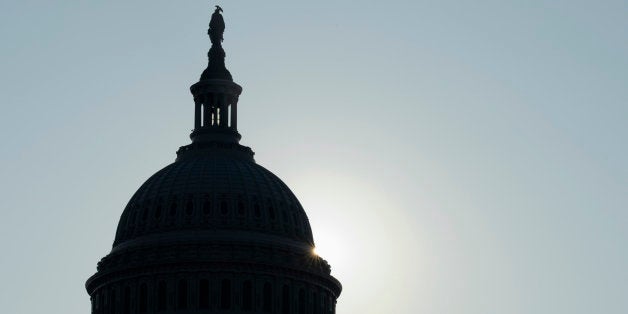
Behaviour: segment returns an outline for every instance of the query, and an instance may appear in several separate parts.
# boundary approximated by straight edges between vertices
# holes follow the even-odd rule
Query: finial
[[[216,5],[215,10],[211,17],[208,33],[210,37],[212,44],[216,45],[220,45],[223,40],[223,34],[225,29],[225,25],[224,20],[221,14],[223,10],[220,6]]]
[[[209,62],[207,67],[201,76],[201,80],[216,79],[222,79],[232,81],[231,75],[225,65],[225,52],[222,47],[223,35],[225,28],[225,23],[222,14],[223,10],[220,6],[216,5],[209,24],[208,34],[210,38],[212,45],[208,53]]]

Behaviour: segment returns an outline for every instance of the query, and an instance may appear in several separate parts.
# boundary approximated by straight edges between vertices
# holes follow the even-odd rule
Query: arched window
[[[290,311],[290,291],[288,285],[284,285],[282,289],[282,314],[288,314],[292,313]]]
[[[245,206],[243,201],[241,200],[239,200],[238,203],[238,215],[240,216],[244,216],[245,214]]]
[[[199,283],[199,308],[202,309],[209,309],[209,280],[205,279],[201,279]]]
[[[266,312],[271,312],[272,310],[272,288],[270,283],[265,283],[263,287],[263,311]]]
[[[203,215],[208,216],[210,215],[211,211],[211,203],[207,195],[203,203]]]
[[[229,309],[231,306],[231,284],[230,280],[226,279],[223,279],[221,285],[221,297],[220,308],[223,309]]]
[[[146,283],[142,283],[140,286],[139,293],[139,312],[142,313],[146,313],[148,308],[148,302],[147,287]]]
[[[191,216],[193,213],[194,208],[194,204],[192,199],[193,198],[189,197],[186,204],[186,214],[187,216]]]
[[[187,309],[188,301],[188,287],[187,282],[185,279],[181,279],[178,284],[177,299],[177,309]]]
[[[227,201],[226,200],[222,200],[220,203],[221,214],[223,215],[227,215],[229,212],[229,205]]]
[[[298,302],[299,314],[305,314],[306,310],[306,303],[305,296],[305,292],[303,288],[302,287],[299,291],[298,298]]]
[[[131,310],[131,294],[130,287],[126,286],[124,289],[123,298],[123,313],[126,314],[130,314]]]
[[[250,280],[246,280],[243,284],[242,289],[242,310],[247,311],[253,310],[252,309],[253,297],[252,284]]]
[[[157,310],[160,311],[165,311],[167,308],[167,284],[165,281],[161,281],[158,283],[157,296]]]

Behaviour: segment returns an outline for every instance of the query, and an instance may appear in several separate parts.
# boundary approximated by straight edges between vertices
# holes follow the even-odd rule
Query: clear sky
[[[258,162],[285,180],[301,201],[310,217],[319,253],[329,261],[345,289],[338,301],[338,314],[448,314],[628,314],[628,3],[624,1],[505,1],[273,1],[49,1],[0,1],[0,210],[0,304],[3,313],[89,313],[89,299],[82,285],[95,271],[98,260],[109,252],[119,217],[127,201],[146,178],[174,160],[176,148],[188,143],[193,121],[193,101],[188,89],[205,67],[209,40],[205,32],[214,3],[222,5],[227,26],[224,45],[229,69],[244,91],[239,104],[239,125],[243,144],[253,148]]]

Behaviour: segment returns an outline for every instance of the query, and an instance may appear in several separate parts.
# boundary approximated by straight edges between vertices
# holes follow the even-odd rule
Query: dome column
[[[219,107],[220,108],[219,121],[218,125],[221,127],[228,127],[229,125],[228,121],[229,117],[228,106],[229,108],[228,98],[226,94],[222,94],[220,98]]]
[[[231,106],[231,129],[232,129],[237,132],[237,107],[238,97],[233,97],[233,98]]]
[[[242,91],[241,87],[232,81],[219,79],[205,79],[191,86],[191,91],[194,96],[195,104],[195,112],[194,129],[191,135],[193,142],[197,142],[201,141],[206,142],[216,141],[225,142],[238,142],[241,136],[237,131],[237,101]]]
[[[211,95],[207,95],[205,98],[205,101],[203,105],[203,111],[204,109],[203,118],[203,127],[206,127],[211,126],[213,118],[213,117],[211,109]]]

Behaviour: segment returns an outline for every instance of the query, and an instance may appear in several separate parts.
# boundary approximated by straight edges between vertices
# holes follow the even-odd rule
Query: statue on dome
[[[223,40],[223,35],[225,28],[225,23],[222,14],[223,10],[220,6],[216,5],[215,10],[211,17],[209,25],[208,34],[212,44],[208,53],[208,60],[209,58],[208,66],[202,74],[201,76],[201,80],[214,79],[222,79],[232,81],[231,75],[225,65],[225,57],[226,55],[221,43]]]
[[[216,45],[220,45],[223,40],[223,34],[225,29],[225,25],[224,20],[221,14],[222,10],[221,6],[215,5],[216,8],[214,12],[211,17],[208,33],[212,44]]]

